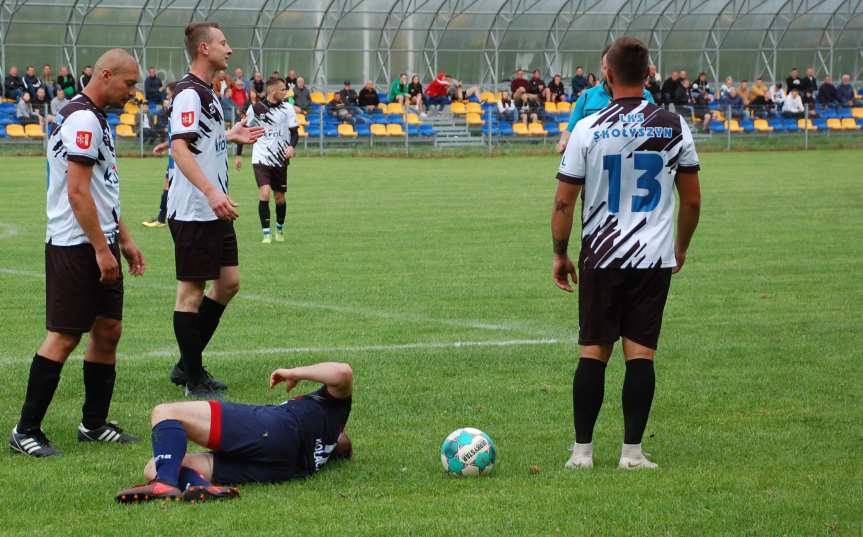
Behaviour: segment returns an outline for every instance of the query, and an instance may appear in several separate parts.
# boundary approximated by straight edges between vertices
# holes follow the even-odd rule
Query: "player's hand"
[[[137,246],[133,241],[129,241],[120,245],[120,250],[129,265],[130,274],[134,276],[141,276],[144,274],[146,267],[146,262],[141,252]]]
[[[570,284],[569,279],[571,276],[572,284],[577,284],[577,274],[574,265],[568,256],[563,256],[555,255],[553,263],[553,279],[556,286],[562,290],[568,292],[574,292],[574,288]]]
[[[681,250],[677,248],[675,248],[676,267],[672,269],[672,274],[676,274],[676,273],[680,272],[685,262],[686,256],[686,251]]]
[[[284,154],[286,158],[291,159],[289,158],[293,158],[295,154],[295,150],[293,146],[288,146],[285,150]]]
[[[209,206],[219,219],[231,221],[236,220],[239,216],[235,209],[238,205],[226,194],[220,190],[214,188],[207,197]]]
[[[118,262],[110,248],[106,247],[104,249],[96,250],[96,258],[98,266],[100,270],[100,283],[109,284],[117,281],[120,277],[120,267]]]
[[[269,388],[271,389],[276,386],[281,382],[285,383],[286,392],[290,392],[298,384],[299,380],[295,377],[290,369],[277,369],[270,375]]]
[[[555,150],[556,148],[557,153],[561,154],[565,151],[567,143],[563,140],[560,140],[557,144]]]
[[[164,154],[167,148],[167,144],[159,144],[155,146],[154,147],[152,151],[153,155],[158,156],[160,156]]]
[[[242,122],[238,122],[227,132],[227,138],[229,142],[237,142],[243,144],[254,144],[264,133],[264,127],[247,127]]]
[[[235,168],[236,170],[240,170],[242,165],[242,157],[238,154],[235,158],[234,162]]]

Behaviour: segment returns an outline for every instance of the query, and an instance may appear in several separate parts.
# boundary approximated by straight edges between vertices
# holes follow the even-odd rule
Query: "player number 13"
[[[650,212],[658,205],[661,195],[661,183],[656,179],[664,165],[663,158],[658,153],[644,152],[635,152],[633,162],[635,170],[643,171],[636,181],[636,187],[647,191],[647,195],[634,195],[631,200],[631,212]],[[622,158],[620,154],[603,155],[603,170],[608,172],[609,185],[608,190],[608,211],[614,214],[620,211],[620,199]]]

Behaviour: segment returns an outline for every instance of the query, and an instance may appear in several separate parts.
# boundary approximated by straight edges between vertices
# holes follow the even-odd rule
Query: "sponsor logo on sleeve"
[[[88,131],[77,131],[76,133],[75,142],[78,148],[85,150],[90,148],[92,139],[92,133]]]
[[[181,112],[181,122],[184,127],[190,127],[194,122],[195,114],[193,110],[188,112]]]

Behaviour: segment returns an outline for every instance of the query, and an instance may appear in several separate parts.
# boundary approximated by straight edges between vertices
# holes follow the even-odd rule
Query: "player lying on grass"
[[[115,497],[118,503],[133,503],[160,499],[194,501],[235,498],[239,494],[235,487],[214,486],[253,482],[279,482],[313,474],[332,458],[350,458],[352,449],[350,440],[344,432],[351,408],[353,375],[351,367],[345,363],[326,362],[304,367],[274,370],[269,379],[270,389],[284,381],[288,393],[302,380],[323,383],[322,388],[277,405],[246,405],[213,400],[159,404],[151,414],[153,457],[143,470],[148,483],[122,491]],[[210,452],[186,453],[187,440],[208,448]]]

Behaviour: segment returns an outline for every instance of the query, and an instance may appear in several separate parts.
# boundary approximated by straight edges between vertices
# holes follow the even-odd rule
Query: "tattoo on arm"
[[[558,199],[556,199],[554,208],[555,212],[564,213],[566,213],[569,207],[568,203],[562,200]]]
[[[556,255],[565,255],[567,254],[569,238],[560,240],[556,239],[553,239],[553,250]]]

